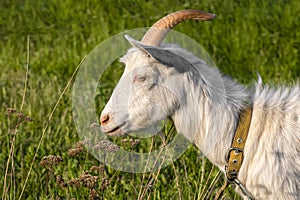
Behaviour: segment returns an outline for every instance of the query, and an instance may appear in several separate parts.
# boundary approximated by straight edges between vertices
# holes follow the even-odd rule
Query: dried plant
[[[20,197],[19,195],[19,199],[21,199],[27,185],[29,177],[32,171],[34,163],[38,155],[38,152],[39,150],[45,135],[45,134],[49,127],[49,123],[50,123],[57,108],[62,99],[63,95],[65,94],[77,72],[82,63],[85,59],[87,57],[84,57],[78,65],[72,75],[68,81],[67,85],[65,87],[58,98],[48,118],[48,120],[46,124],[44,125],[42,133],[37,147],[33,158],[29,169],[25,179],[25,181],[22,187]],[[28,44],[28,48],[29,50],[29,46]],[[28,53],[28,57],[29,59],[29,55]],[[25,97],[25,96],[26,95],[22,96]],[[26,83],[25,86],[27,85]],[[28,40],[29,41],[29,37]],[[27,43],[29,44],[29,42]],[[24,98],[23,99],[24,101]],[[23,106],[23,103],[22,104]]]
[[[7,108],[6,116],[7,115],[9,117],[12,115],[16,113],[16,109],[12,108]]]
[[[49,156],[44,156],[40,162],[39,164],[44,167],[52,170],[54,166],[61,162],[63,162],[63,158],[61,156],[47,155]]]
[[[111,152],[115,152],[119,151],[119,147],[108,140],[103,140],[101,141],[94,146],[94,149],[100,151]]]
[[[90,126],[90,128],[94,129],[98,129],[99,128],[99,124],[95,123],[92,123]]]
[[[72,157],[76,156],[82,152],[86,151],[85,150],[85,147],[84,146],[89,144],[90,140],[89,139],[85,139],[87,140],[79,141],[76,143],[76,148],[73,149],[69,149],[68,151],[68,155]]]
[[[123,145],[129,144],[131,149],[135,148],[140,142],[140,140],[138,139],[125,139],[127,138],[121,140],[121,141]]]
[[[56,182],[57,186],[61,187],[59,188],[65,189],[67,186],[67,184],[64,180],[60,175],[57,175],[56,178]]]
[[[6,197],[9,185],[7,189],[7,182],[8,174],[11,174],[11,181],[16,181],[14,180],[15,175],[14,162],[15,147],[18,130],[20,126],[23,122],[32,122],[33,120],[31,117],[27,116],[22,112],[18,112],[15,108],[7,108],[6,113],[6,115],[8,119],[8,134],[10,138],[10,144],[8,158],[6,162],[6,166],[4,176],[3,188],[3,192],[2,199],[5,199]],[[16,186],[14,184],[14,191]],[[22,106],[21,109],[22,111]]]
[[[104,166],[102,165],[98,166],[92,166],[90,169],[90,171],[95,171],[99,173],[103,173],[104,169]]]
[[[90,200],[100,200],[98,193],[95,191],[97,190],[91,189],[90,194]]]
[[[76,149],[69,149],[68,151],[68,155],[72,157],[75,156],[76,156],[84,150],[80,149],[74,148]]]
[[[63,162],[63,158],[60,156],[48,155],[43,157],[39,164],[43,167],[49,170],[47,176],[45,187],[46,188],[45,193],[47,196],[49,189],[48,191],[50,177],[53,173],[54,169],[54,166],[58,165],[61,162]],[[64,181],[62,178],[57,176],[56,178],[56,182],[62,189],[65,186]]]
[[[68,185],[74,187],[79,188],[81,185],[80,180],[77,178],[73,179],[68,182]]]
[[[15,117],[17,120],[16,124],[14,124],[16,130],[18,128],[21,123],[26,122],[32,122],[33,120],[32,118],[26,115],[22,112],[18,112],[15,108],[7,108],[6,113],[6,115],[8,118]]]
[[[89,172],[84,172],[84,173],[80,175],[79,179],[82,185],[87,188],[92,189],[94,189],[97,183],[98,176],[94,176],[88,173]]]
[[[110,185],[110,181],[108,179],[104,178],[102,178],[100,189],[103,191]]]

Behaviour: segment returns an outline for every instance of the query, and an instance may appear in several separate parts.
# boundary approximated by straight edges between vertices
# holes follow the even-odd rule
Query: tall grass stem
[[[49,126],[49,124],[52,119],[53,115],[61,100],[63,96],[69,87],[77,72],[84,60],[85,60],[86,56],[85,56],[78,65],[70,78],[67,84],[60,95],[55,104],[54,108],[53,108],[51,113],[50,114],[47,122],[45,125],[41,136],[36,150],[30,166],[30,168],[28,172],[23,186],[22,189],[21,193],[19,197],[19,200],[21,200],[23,194],[25,189],[30,175],[34,164],[38,153],[38,151],[40,147],[44,137],[45,133]]]

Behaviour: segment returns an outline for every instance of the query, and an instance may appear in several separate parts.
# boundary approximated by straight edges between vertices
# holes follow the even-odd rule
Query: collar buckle
[[[244,149],[243,148],[231,147],[230,148],[226,156],[226,160],[228,163],[230,158],[230,154],[233,150],[235,154],[243,153],[244,151]],[[227,166],[226,167],[227,169]]]

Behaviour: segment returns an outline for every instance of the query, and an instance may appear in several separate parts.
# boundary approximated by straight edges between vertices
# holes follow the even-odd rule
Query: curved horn
[[[171,29],[179,23],[186,20],[190,19],[201,20],[210,20],[214,19],[217,15],[197,10],[182,10],[170,14],[164,17],[159,20],[154,24],[152,26],[145,34],[141,42],[146,45],[159,46],[159,45]]]

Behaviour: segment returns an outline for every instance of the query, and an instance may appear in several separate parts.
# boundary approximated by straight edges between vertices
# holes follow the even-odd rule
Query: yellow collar
[[[237,177],[242,164],[243,160],[244,149],[249,130],[251,122],[253,109],[251,108],[253,107],[247,107],[246,109],[242,110],[240,114],[238,123],[232,143],[230,149],[228,153],[228,166],[226,166],[226,176],[228,180],[228,181],[233,182]]]
[[[253,109],[252,107],[247,107],[246,109],[242,110],[240,114],[238,123],[234,136],[230,149],[228,153],[228,164],[225,168],[227,180],[226,178],[224,184],[217,193],[215,199],[219,199],[219,198],[222,194],[228,185],[229,183],[233,183],[237,185],[241,190],[244,195],[250,200],[254,200],[254,198],[251,193],[247,191],[246,187],[237,179],[237,177],[243,161],[244,151],[244,149],[249,130],[251,122],[252,117]]]

